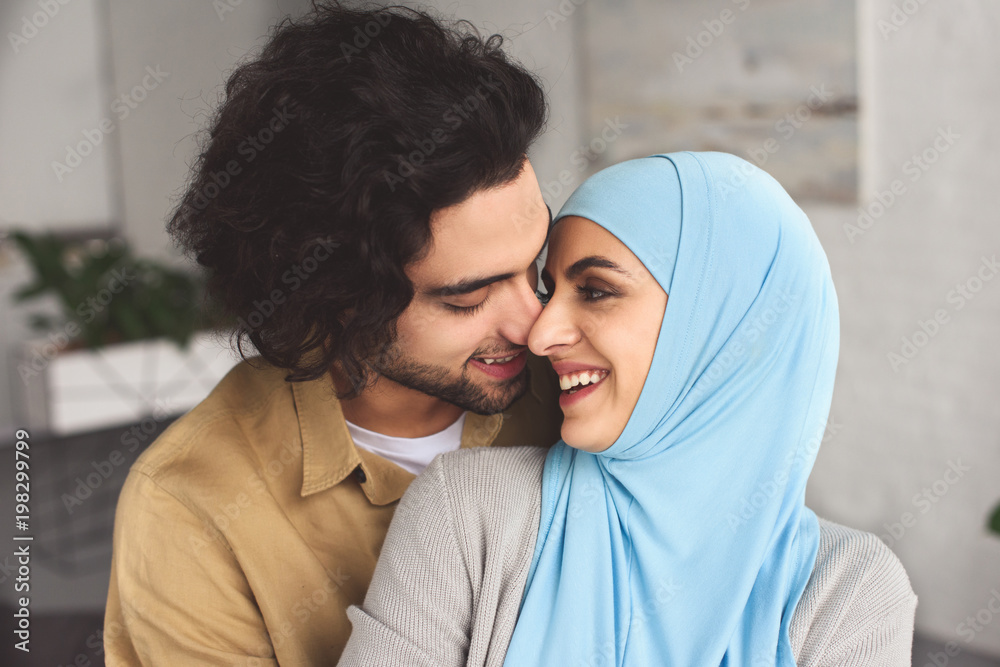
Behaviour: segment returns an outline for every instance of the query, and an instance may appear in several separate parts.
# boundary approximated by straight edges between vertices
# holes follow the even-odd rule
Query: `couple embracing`
[[[544,95],[535,78],[503,54],[499,43],[407,9],[352,10],[320,6],[306,20],[281,26],[258,59],[235,71],[188,192],[193,196],[273,107],[288,105],[295,119],[256,161],[203,209],[180,204],[170,229],[208,271],[216,300],[238,317],[266,297],[279,304],[271,317],[237,332],[261,354],[237,366],[204,402],[173,424],[133,466],[119,502],[105,636],[108,664],[391,665],[909,665],[915,598],[899,561],[875,536],[819,519],[804,505],[805,486],[829,413],[839,346],[837,301],[827,260],[807,218],[773,179],[737,157],[719,153],[662,153],[616,164],[588,178],[554,217],[544,204],[527,153],[545,123]],[[329,256],[292,291],[279,278],[322,243]],[[361,52],[341,53],[336,46],[373,21],[380,32]],[[399,164],[416,165],[399,181]],[[459,107],[461,122],[444,120]]]

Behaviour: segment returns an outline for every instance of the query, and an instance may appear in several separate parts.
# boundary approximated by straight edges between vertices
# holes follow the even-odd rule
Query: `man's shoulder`
[[[295,413],[289,386],[284,379],[285,372],[256,358],[242,361],[229,371],[200,403],[176,420],[139,456],[132,468],[159,482],[176,477],[195,479],[204,473],[216,478],[225,465],[244,459],[262,444],[271,445],[276,443],[260,443],[256,441],[254,427],[260,428],[262,421],[287,419],[294,420]],[[295,439],[298,434],[292,431],[288,436]]]

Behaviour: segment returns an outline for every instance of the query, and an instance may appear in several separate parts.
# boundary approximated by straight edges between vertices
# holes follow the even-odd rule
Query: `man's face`
[[[397,321],[398,338],[375,364],[375,370],[384,378],[483,415],[504,411],[528,389],[528,372],[525,367],[528,333],[542,310],[536,295],[538,278],[536,262],[546,243],[550,217],[529,161],[518,178],[499,188],[477,192],[461,203],[435,212],[431,219],[432,239],[426,256],[406,269],[415,289],[414,299]]]

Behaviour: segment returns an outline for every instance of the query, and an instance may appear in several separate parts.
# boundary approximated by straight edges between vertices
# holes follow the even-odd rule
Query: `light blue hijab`
[[[571,196],[556,219],[572,214],[590,219],[616,236],[637,256],[669,295],[651,365],[639,400],[620,437],[605,451],[593,455],[558,442],[545,459],[539,532],[519,617],[504,665],[523,667],[794,665],[788,625],[815,563],[819,534],[816,516],[804,506],[804,488],[828,419],[839,347],[838,307],[828,262],[807,218],[775,180],[744,160],[722,153],[674,153],[623,162],[593,175]]]

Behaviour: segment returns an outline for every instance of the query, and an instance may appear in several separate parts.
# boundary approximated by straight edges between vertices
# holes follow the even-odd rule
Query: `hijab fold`
[[[816,516],[804,506],[805,485],[828,419],[839,346],[839,314],[828,262],[807,218],[775,180],[748,162],[723,153],[674,153],[627,161],[592,175],[568,200],[556,218],[572,215],[590,219],[625,243],[669,295],[649,372],[636,406],[619,438],[605,451],[593,454],[559,443],[550,449],[544,467],[540,526],[521,609],[505,662],[510,667],[557,665],[572,667],[635,666],[794,665],[787,626],[812,572],[820,536]]]

